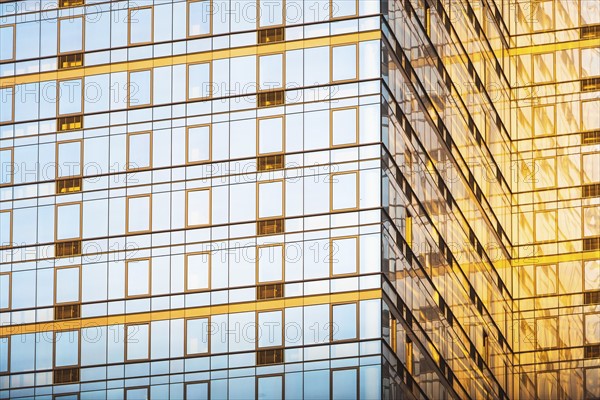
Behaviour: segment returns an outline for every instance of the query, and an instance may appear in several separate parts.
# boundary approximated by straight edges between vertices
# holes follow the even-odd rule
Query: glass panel
[[[12,237],[11,233],[12,227],[12,216],[10,212],[0,212],[0,247],[10,245]]]
[[[203,383],[191,383],[186,385],[186,399],[203,400],[209,400],[209,385],[208,381]]]
[[[133,296],[148,295],[150,288],[150,260],[136,260],[127,262],[127,296]]]
[[[600,206],[592,206],[588,207],[584,207],[583,212],[583,237],[594,237],[600,235]]]
[[[60,81],[58,87],[59,111],[59,115],[65,115],[81,113],[82,111],[82,82],[79,80]]]
[[[152,41],[152,32],[153,28],[152,13],[153,15],[152,8],[133,9],[129,10],[129,40],[130,44],[145,43]]]
[[[346,369],[344,370],[336,370],[332,371],[332,400],[346,400],[357,399],[357,369]]]
[[[333,47],[333,81],[348,80],[355,79],[357,75],[356,67],[357,63],[356,45],[350,45],[346,46],[339,46]]]
[[[282,266],[283,262],[283,246],[278,245],[274,246],[259,247],[258,251],[258,283],[282,281],[283,277],[283,270]]]
[[[2,26],[0,29],[0,60],[10,60],[14,58],[14,26]]]
[[[265,154],[283,152],[283,117],[276,117],[278,118],[259,119],[259,154]]]
[[[332,271],[333,275],[352,274],[356,273],[358,269],[357,266],[357,238],[345,238],[343,239],[333,239],[331,243],[331,255]]]
[[[584,270],[585,290],[597,290],[600,286],[600,260],[594,260],[590,261],[584,261]]]
[[[8,372],[8,368],[9,342],[9,338],[7,337],[1,337],[0,340],[0,372]]]
[[[186,320],[186,332],[187,336],[186,341],[186,350],[187,354],[202,354],[208,352],[208,332],[209,322],[208,318],[202,318],[198,319]]]
[[[581,168],[583,172],[583,184],[594,183],[600,182],[600,168],[597,166],[600,165],[600,153],[595,153],[593,154],[586,154],[582,155],[582,164]]]
[[[263,218],[281,216],[283,215],[283,182],[279,181],[278,182],[260,183],[259,186],[259,218]]]
[[[14,108],[14,88],[9,87],[7,88],[0,88],[0,122],[5,122],[13,120]]]
[[[332,324],[333,340],[345,340],[357,338],[357,324],[356,315],[357,311],[356,304],[333,305],[333,319]]]
[[[356,208],[357,206],[357,173],[349,173],[345,174],[336,174],[332,176],[332,183],[333,187],[332,194],[332,206],[333,210],[338,210]]]
[[[270,1],[259,1],[259,7],[260,5],[259,14],[260,12],[259,26],[263,27],[281,25],[283,22],[284,0],[272,0]],[[291,11],[295,14],[299,12],[296,10]]]
[[[149,400],[148,392],[148,388],[137,388],[135,389],[127,389],[126,394],[126,400]]]
[[[204,98],[209,97],[211,93],[210,78],[210,63],[204,63],[200,64],[193,64],[188,66],[188,99]]]
[[[146,231],[150,229],[150,196],[143,196],[141,197],[128,198],[128,232],[135,232]]]
[[[79,331],[64,331],[55,333],[55,367],[78,365],[79,363]]]
[[[202,0],[200,1],[193,1],[189,3],[188,26],[188,36],[196,36],[209,34],[211,30],[211,20],[210,0]]]
[[[347,144],[353,144],[357,143],[357,109],[351,108],[352,109],[337,110],[333,110],[332,114],[333,121],[332,144],[333,146],[337,146]]]
[[[0,309],[7,309],[10,304],[10,274],[0,274]]]
[[[60,268],[56,270],[56,303],[73,302],[77,302],[80,298],[79,294],[80,282],[80,270],[78,266],[73,268]]]
[[[266,90],[278,88],[281,88],[283,84],[283,54],[273,54],[275,55],[259,56],[259,69],[260,73],[259,80],[259,90]]]
[[[537,342],[538,346],[542,348],[552,348],[557,346],[557,337],[558,329],[557,331],[558,320],[555,316],[554,318],[545,318],[536,320]]]
[[[81,204],[70,204],[68,205],[57,206],[57,222],[56,239],[61,240],[79,238],[81,235],[81,222],[80,220]]]
[[[126,332],[127,350],[126,356],[127,360],[134,360],[147,359],[149,351],[149,324],[141,324],[139,325],[133,325],[127,326]]]
[[[536,266],[536,293],[539,295],[544,295],[549,294],[556,293],[557,276],[556,273],[556,265],[543,265],[539,266]]]
[[[201,226],[210,224],[210,192],[209,188],[204,190],[196,190],[187,192],[187,226]]]
[[[267,377],[258,377],[258,400],[277,400],[282,398],[283,392],[283,376],[269,376]]]
[[[128,87],[129,95],[128,99],[130,108],[150,104],[151,102],[151,73],[150,69],[145,71],[131,72],[129,75],[129,83]]]
[[[78,52],[83,50],[83,17],[75,17],[77,18],[61,19],[59,22],[59,53]]]
[[[600,313],[595,313],[593,314],[589,314],[585,315],[585,344],[595,344],[600,343]]]
[[[128,169],[151,168],[151,133],[136,134],[138,133],[128,135],[129,144],[128,142]]]
[[[13,168],[13,155],[12,150],[0,150],[0,185],[6,184],[10,184],[12,182]]]
[[[194,290],[209,289],[210,253],[203,253],[201,254],[193,254],[187,255],[187,290]]]
[[[357,14],[356,6],[356,0],[332,0],[332,4],[331,17],[336,18],[347,16],[352,16]]]
[[[282,346],[283,319],[283,315],[282,311],[275,311],[271,312],[263,312],[258,314],[258,348],[267,347]]]
[[[211,153],[210,126],[202,126],[198,127],[188,127],[187,158],[188,163],[200,162],[205,161],[209,161],[211,157]]]
[[[78,141],[73,142],[58,143],[58,152],[57,175],[59,178],[64,177],[77,176],[81,176],[81,149],[82,143]]]

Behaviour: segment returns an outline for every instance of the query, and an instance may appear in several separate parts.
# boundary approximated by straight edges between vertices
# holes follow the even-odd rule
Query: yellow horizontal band
[[[357,291],[324,295],[317,295],[300,297],[248,302],[172,310],[87,318],[6,326],[0,327],[0,336],[56,331],[64,331],[84,328],[136,323],[148,323],[154,321],[188,318],[208,317],[214,315],[258,311],[280,310],[285,308],[292,307],[338,303],[366,300],[379,299],[383,296],[380,288],[371,290]]]
[[[562,262],[579,261],[586,261],[600,259],[600,251],[590,251],[586,252],[577,252],[561,254],[516,258],[512,260],[512,265],[513,267],[529,265],[553,264]]]
[[[381,30],[366,32],[345,34],[336,36],[301,40],[236,48],[202,52],[197,53],[134,61],[130,61],[86,67],[85,66],[71,69],[29,74],[0,78],[0,87],[53,80],[74,79],[95,75],[129,71],[182,64],[187,64],[252,55],[268,54],[290,50],[302,49],[333,45],[348,44],[371,40],[381,39]]]
[[[598,39],[594,38],[592,39],[584,39],[565,42],[544,44],[519,47],[514,47],[509,49],[509,55],[512,56],[532,54],[540,54],[563,50],[568,50],[581,48],[594,47],[598,47]]]

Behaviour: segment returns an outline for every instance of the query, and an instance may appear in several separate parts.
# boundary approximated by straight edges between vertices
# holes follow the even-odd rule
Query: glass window
[[[260,348],[282,346],[283,344],[283,311],[273,311],[271,312],[262,312],[258,313],[258,347]]]
[[[14,117],[14,87],[6,87],[4,88],[0,88],[0,123],[5,122],[13,121]]]
[[[332,400],[341,400],[358,399],[358,388],[357,369],[353,368],[348,369],[332,370]]]
[[[258,283],[273,282],[283,281],[283,245],[270,245],[266,246],[258,247],[257,251],[258,271]]]
[[[188,227],[201,226],[209,225],[211,222],[211,193],[210,189],[201,189],[197,190],[192,190],[187,192],[187,202],[186,206],[187,212],[187,219],[186,223]]]
[[[14,59],[15,51],[15,32],[14,25],[5,25],[0,27],[0,60],[5,61]]]
[[[556,293],[557,285],[557,276],[556,265],[537,265],[536,268],[536,274],[535,278],[536,282],[536,295],[544,295]]]
[[[548,53],[544,54],[537,54],[533,55],[533,67],[534,83],[542,83],[551,82],[555,80],[554,68],[555,68],[554,57],[554,53]]]
[[[129,361],[147,359],[149,355],[150,333],[149,324],[137,324],[135,325],[130,325],[126,326],[126,360]]]
[[[152,100],[152,70],[145,70],[143,71],[129,72],[128,95],[128,107],[139,107],[151,104]]]
[[[199,318],[197,319],[192,319],[186,320],[186,355],[203,354],[208,353],[209,349],[208,333],[209,331],[209,318]]]
[[[211,63],[201,63],[199,64],[192,64],[188,65],[188,99],[196,99],[211,97]]]
[[[55,286],[55,303],[59,303],[80,302],[80,287],[81,283],[80,278],[80,267],[65,267],[56,269]]]
[[[555,105],[547,105],[545,106],[540,106],[534,107],[534,136],[540,136],[554,134],[555,120]]]
[[[336,46],[332,48],[332,81],[343,81],[356,79],[357,73],[357,45],[347,45],[345,46]]]
[[[127,233],[150,231],[151,223],[150,217],[151,205],[151,199],[150,195],[143,195],[141,196],[131,197],[127,199]]]
[[[258,183],[259,209],[259,218],[266,218],[283,216],[284,192],[284,186],[283,181],[275,181],[271,182]]]
[[[584,280],[585,284],[584,289],[587,290],[598,290],[600,287],[600,260],[593,260],[589,261],[584,261]]]
[[[83,17],[75,17],[73,18],[69,18],[59,19],[59,53],[81,52],[83,49]]]
[[[283,399],[283,376],[265,376],[263,377],[257,377],[257,400],[274,400]]]
[[[540,348],[552,348],[557,346],[558,326],[558,321],[557,317],[552,317],[550,318],[545,318],[537,319],[536,321],[537,343]]]
[[[557,232],[556,228],[557,218],[555,209],[550,211],[543,211],[535,212],[535,227],[534,231],[535,241],[540,242],[551,241],[555,241],[557,237]]]
[[[10,338],[8,337],[0,337],[0,373],[5,373],[9,372],[9,366],[8,362],[9,358],[9,346]]]
[[[600,313],[594,313],[590,314],[586,314],[584,318],[585,318],[585,344],[596,344],[600,343]]]
[[[198,383],[190,383],[186,384],[186,399],[192,400],[209,400],[209,382],[200,382]]]
[[[332,305],[332,324],[331,328],[332,332],[332,340],[336,341],[354,339],[357,337],[357,306],[355,302],[350,304]]]
[[[331,270],[332,275],[337,275],[356,274],[358,270],[357,260],[359,259],[358,254],[358,239],[354,236],[349,238],[337,238],[331,240],[330,256]]]
[[[188,36],[190,37],[206,35],[211,33],[211,14],[212,16],[210,0],[192,0],[188,2]]]
[[[587,131],[596,130],[600,129],[600,100],[589,100],[587,101],[581,101],[581,107],[582,129],[583,131]]]
[[[12,242],[12,211],[0,211],[0,247],[10,246]]]
[[[58,95],[57,95],[59,104],[58,111],[59,115],[64,115],[77,114],[82,112],[82,82],[79,78],[75,80],[60,81],[58,87]]]
[[[137,388],[127,389],[125,395],[125,400],[148,400],[150,399],[149,394],[149,390],[146,386],[142,388]]]
[[[2,149],[0,152],[0,185],[12,184],[14,170],[13,155],[13,149]]]
[[[82,173],[82,141],[76,140],[78,141],[61,142],[57,143],[57,167],[56,176],[59,178],[75,176],[80,176]]]
[[[55,342],[55,352],[54,356],[55,361],[54,363],[55,367],[79,365],[79,330],[69,331],[55,332],[54,336]]]
[[[193,163],[211,161],[211,125],[205,125],[203,126],[187,127],[187,141],[186,145],[187,153],[187,163]]]
[[[283,85],[283,54],[273,54],[271,55],[259,56],[259,90],[267,90],[281,88]]]
[[[152,132],[145,132],[143,133],[132,133],[128,135],[127,152],[127,170],[136,170],[150,168],[152,167]]]
[[[10,273],[2,273],[0,276],[0,310],[2,310],[10,308],[11,284],[11,278]]]
[[[81,237],[81,203],[70,203],[72,204],[57,205],[56,218],[56,240],[62,240],[77,239]]]
[[[284,0],[272,0],[270,1],[259,1],[259,27],[264,27],[282,25],[283,23],[283,15],[285,7]],[[293,14],[298,14],[298,10],[293,10]]]
[[[150,294],[150,288],[151,286],[150,259],[141,259],[139,260],[133,260],[127,261],[126,266],[127,292],[127,297],[145,296]]]
[[[600,182],[600,168],[597,166],[600,165],[600,153],[588,153],[586,154],[582,154],[582,163],[581,167],[582,175],[582,183],[584,184],[595,183]]]
[[[140,8],[134,8],[129,10],[129,44],[141,44],[148,43],[153,41],[153,7],[142,7]]]
[[[210,288],[210,279],[211,255],[208,251],[203,253],[189,254],[186,255],[186,273],[185,277],[186,281],[186,290],[189,291],[204,290]]]
[[[332,210],[340,210],[353,209],[358,206],[357,191],[357,186],[358,174],[355,172],[346,173],[332,174],[331,179],[332,193],[331,206]]]
[[[331,0],[331,18],[338,18],[342,17],[353,16],[357,14],[356,0]]]
[[[590,399],[600,398],[600,368],[596,367],[597,368],[587,368],[585,371],[585,383],[586,391]]]
[[[277,117],[273,118],[258,119],[258,135],[259,146],[258,153],[262,155],[264,154],[279,153],[283,152],[283,117]]]
[[[553,156],[549,158],[545,158],[539,159],[534,160],[534,181],[536,189],[550,188],[556,186],[556,160]]]
[[[600,205],[594,206],[587,206],[583,208],[583,237],[597,237],[600,233]]]
[[[358,139],[357,120],[358,113],[356,108],[346,108],[348,109],[332,110],[332,137],[331,146],[338,146],[350,144],[356,144]]]

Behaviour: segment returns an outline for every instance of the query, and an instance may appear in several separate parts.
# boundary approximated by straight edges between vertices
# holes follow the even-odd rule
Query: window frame
[[[201,381],[197,381],[185,382],[184,385],[184,390],[183,399],[186,400],[196,400],[198,399],[194,399],[190,398],[188,399],[187,390],[188,385],[201,384],[207,384],[207,388],[208,388],[207,392],[208,398],[209,400],[211,397],[210,391],[211,389],[210,380],[203,380]],[[209,337],[210,339],[210,334]]]
[[[212,251],[201,251],[199,252],[185,253],[184,264],[184,291],[187,293],[194,293],[209,292],[211,291],[212,267]],[[188,285],[189,258],[191,256],[197,256],[200,255],[208,255],[208,269],[207,273],[208,275],[207,284],[208,282],[207,288],[195,289],[190,289]]]
[[[0,277],[5,276],[5,274],[8,278],[8,291],[7,289],[8,295],[8,306],[4,308],[0,307],[0,311],[10,311],[12,308],[12,272],[8,271],[6,272],[0,272]]]
[[[591,184],[600,183],[600,180],[595,181],[591,180],[586,180],[585,178],[586,174],[584,173],[585,169],[584,167],[585,163],[584,159],[585,159],[586,156],[595,156],[599,158],[600,158],[600,152],[596,151],[589,151],[583,152],[583,150],[580,154],[580,184],[583,185]]]
[[[76,77],[72,78],[68,78],[60,79],[56,80],[56,119],[63,117],[76,116],[84,114],[85,100],[84,96],[85,94],[85,89],[84,85],[85,83],[83,77]],[[71,113],[63,114],[60,113],[61,84],[61,83],[66,82],[73,81],[77,81],[77,79],[80,83],[81,87],[81,92],[80,105],[81,103],[80,111]]]
[[[0,121],[0,126],[3,125],[9,125],[14,123],[15,119],[15,104],[16,106],[15,97],[15,85],[14,84],[10,85],[0,86],[0,90],[11,90],[10,102],[11,104],[11,112],[10,119],[9,119],[5,121]],[[57,100],[57,113],[58,111],[58,98]],[[0,106],[1,104],[1,97],[0,99]],[[58,86],[58,80],[57,82],[57,88]]]
[[[334,399],[334,373],[338,371],[344,371],[351,370],[355,371],[356,377],[356,389],[357,397],[360,398],[360,372],[358,367],[350,366],[346,366],[348,367],[331,368],[330,371],[330,399]]]
[[[556,242],[558,238],[558,213],[556,209],[552,210],[538,210],[533,212],[534,221],[533,219],[534,226],[533,233],[533,238],[536,245],[542,244],[546,244]],[[538,229],[537,224],[537,215],[541,214],[545,214],[547,213],[554,213],[555,227],[554,238],[549,239],[545,240],[537,240],[537,233]]]
[[[85,24],[86,22],[85,17],[85,13],[80,15],[71,15],[64,17],[59,17],[57,24],[57,55],[64,55],[81,53],[85,52]],[[66,51],[64,52],[60,50],[61,46],[61,25],[62,21],[67,20],[72,20],[74,19],[81,19],[81,49],[73,51]]]
[[[141,194],[128,196],[126,198],[126,219],[125,224],[126,222],[126,228],[125,233],[126,235],[141,234],[146,234],[152,231],[152,195],[149,193],[145,194]],[[148,229],[139,231],[131,231],[129,225],[129,218],[130,200],[138,198],[142,198],[143,197],[148,197]]]
[[[256,220],[259,221],[269,220],[276,219],[284,219],[286,214],[285,204],[286,204],[286,178],[280,178],[278,179],[273,179],[261,181],[256,181]],[[281,215],[276,216],[260,217],[260,184],[266,184],[279,183],[280,181],[282,186],[281,211]]]
[[[336,172],[330,173],[329,178],[330,188],[330,213],[338,213],[342,212],[355,211],[360,209],[360,190],[359,171],[355,170],[350,171]],[[348,175],[354,173],[356,182],[355,207],[351,207],[336,209],[334,209],[334,194],[335,176]]]
[[[338,148],[351,147],[355,146],[359,144],[359,127],[360,129],[359,120],[359,106],[347,106],[349,107],[334,108],[330,109],[330,148]],[[355,125],[356,129],[355,134],[355,141],[350,143],[338,144],[339,145],[334,144],[334,113],[340,111],[352,110],[350,109],[354,109],[356,113],[356,118]]]
[[[261,0],[256,0],[256,30],[268,29],[282,27],[286,27],[287,9],[287,0],[280,0],[282,7],[282,23],[280,24],[269,25],[265,26],[261,26],[260,16],[261,12],[261,8],[260,6]]]
[[[62,266],[54,268],[54,281],[53,288],[54,294],[53,298],[54,302],[54,305],[60,305],[77,304],[81,303],[82,293],[82,270],[81,265],[65,265],[67,266]],[[78,298],[76,301],[58,302],[57,299],[58,292],[57,288],[58,284],[58,276],[59,270],[63,270],[66,269],[78,269],[78,274],[79,278],[78,283]]]
[[[197,165],[204,164],[212,162],[212,143],[213,145],[212,136],[212,124],[208,123],[209,124],[200,124],[196,125],[186,126],[185,145],[185,161],[186,165]],[[199,128],[203,128],[208,126],[208,139],[209,143],[208,150],[208,159],[200,161],[190,161],[189,156],[190,131],[192,129]],[[200,0],[203,1],[210,1],[208,0]]]
[[[139,362],[148,361],[151,357],[151,326],[150,322],[137,322],[135,323],[130,323],[124,324],[124,352],[123,363],[127,364],[130,363],[135,363]],[[148,327],[147,348],[147,358],[132,359],[128,359],[129,336],[128,329],[134,326],[141,326],[144,325]]]
[[[328,331],[329,335],[329,343],[341,343],[354,342],[360,339],[360,321],[359,317],[360,305],[357,301],[345,301],[347,302],[333,303],[329,303],[329,327]],[[355,337],[347,339],[334,339],[334,308],[338,306],[344,306],[347,305],[355,305]]]
[[[148,5],[147,6],[143,6],[128,8],[127,21],[127,46],[141,46],[150,44],[154,43],[154,5]],[[133,43],[131,40],[131,30],[132,14],[143,9],[150,9],[151,13],[150,20],[151,21],[150,26],[150,40],[146,42],[137,42]]]
[[[211,315],[204,316],[200,316],[187,318],[184,319],[184,357],[194,357],[210,355],[211,353],[211,338],[212,336],[210,331],[211,321]],[[202,320],[207,319],[207,327],[208,329],[206,333],[207,337],[207,351],[200,353],[192,353],[188,352],[188,321]],[[197,383],[202,383],[201,381]]]
[[[257,351],[277,349],[284,349],[286,341],[285,332],[285,307],[277,307],[279,308],[259,310],[255,311],[255,350]],[[274,312],[281,312],[281,345],[259,347],[259,335],[260,327],[259,318],[259,314],[264,313],[271,313]]]
[[[274,115],[259,117],[256,118],[256,133],[257,131],[256,140],[256,146],[257,156],[261,157],[262,156],[274,155],[285,154],[286,150],[286,122],[285,113],[280,115]],[[281,140],[282,146],[282,150],[277,152],[262,153],[260,150],[260,125],[261,121],[271,120],[269,119],[281,119],[282,123],[282,130],[281,134],[282,136]]]
[[[185,191],[185,228],[187,229],[209,227],[212,225],[212,187],[205,187],[199,188],[189,189]],[[208,223],[204,224],[195,225],[189,224],[189,212],[190,208],[189,203],[190,203],[189,198],[190,193],[197,192],[201,191],[208,191]]]
[[[199,38],[211,36],[213,31],[213,4],[212,0],[186,0],[186,39],[192,39]],[[209,10],[212,12],[209,12],[209,32],[207,33],[194,35],[190,34],[190,15],[191,17],[190,8],[191,4],[196,3],[202,3],[205,2],[209,2]]]
[[[141,69],[131,70],[127,71],[127,87],[126,91],[127,101],[127,109],[136,109],[148,107],[153,107],[153,88],[154,84],[153,75],[154,68],[147,68]],[[148,86],[149,88],[149,101],[148,103],[133,105],[131,103],[132,98],[131,87],[131,75],[137,73],[141,73],[143,72],[149,72],[149,82]]]
[[[256,263],[255,279],[256,285],[260,285],[281,283],[285,282],[285,243],[269,243],[267,244],[256,244]],[[265,248],[269,248],[271,247],[281,247],[282,254],[281,267],[281,279],[273,281],[268,281],[260,282],[260,250]]]
[[[534,269],[534,277],[535,284],[534,291],[536,296],[553,296],[557,294],[559,287],[559,266],[557,263],[551,264],[544,263],[542,264],[535,264]],[[555,269],[554,274],[554,291],[547,293],[538,293],[538,285],[539,280],[538,275],[538,269],[546,267],[552,267],[553,265]]]
[[[545,157],[537,157],[532,160],[533,164],[533,171],[532,184],[534,190],[539,191],[549,190],[557,188],[558,182],[558,178],[556,165],[557,165],[557,156],[547,156]],[[538,168],[539,162],[550,162],[551,159],[555,166],[552,168],[553,176],[552,174],[553,179],[553,183],[551,185],[539,187],[538,188],[539,180],[536,176],[539,170]]]
[[[261,93],[277,91],[286,90],[286,51],[273,51],[271,52],[260,53],[256,54],[256,92]],[[276,55],[281,56],[282,61],[281,68],[282,66],[281,77],[282,82],[280,87],[261,88],[261,72],[260,61],[261,57],[275,56]]]
[[[544,104],[540,105],[534,105],[532,108],[533,115],[532,122],[533,127],[533,132],[532,139],[551,137],[556,135],[557,117],[557,112],[555,104]],[[548,108],[546,107],[551,107],[553,111],[552,129],[550,133],[543,132],[538,134],[537,126],[537,122],[536,112],[541,109]]]
[[[259,380],[263,378],[270,378],[277,377],[281,378],[281,394],[280,399],[285,399],[285,373],[269,373],[271,374],[257,375],[255,377],[255,399],[258,399],[259,391]]]
[[[8,27],[12,27],[12,53],[11,51],[12,57],[10,58],[4,59],[0,59],[0,62],[5,63],[7,63],[12,62],[16,60],[16,23],[8,23],[6,24],[0,24],[0,29]]]
[[[332,85],[336,84],[340,84],[357,81],[360,75],[359,70],[360,57],[359,56],[359,45],[356,41],[352,43],[332,44],[329,49],[330,53],[330,71],[329,80]],[[334,49],[340,47],[348,47],[350,46],[354,46],[356,51],[355,64],[355,74],[354,78],[350,78],[338,80],[334,80],[334,67],[335,69],[334,60]],[[347,0],[341,0],[344,1],[349,1]],[[358,124],[357,127],[358,130]]]
[[[359,13],[359,4],[358,0],[351,0],[355,2],[355,13],[352,15],[347,15],[335,17],[333,14],[333,5],[335,0],[329,0],[329,19],[332,20],[337,20],[351,18],[357,17]],[[340,0],[343,1],[349,1],[347,0]]]
[[[358,235],[347,235],[349,236],[331,237],[329,240],[329,256],[330,274],[330,278],[346,277],[355,276],[359,275],[360,271],[360,241]],[[356,247],[355,272],[353,273],[334,274],[334,256],[333,252],[334,246],[333,242],[339,240],[346,240],[348,239],[354,239]]]
[[[125,298],[128,299],[144,298],[152,296],[152,257],[141,258],[129,259],[125,260]],[[133,262],[139,262],[142,261],[148,261],[148,277],[147,286],[148,288],[147,293],[139,294],[129,294],[129,277],[130,273],[129,268],[129,264]]]
[[[84,143],[84,139],[70,139],[72,140],[57,141],[55,148],[56,165],[55,172],[55,180],[74,178],[83,177],[83,165]],[[60,145],[71,143],[75,143],[77,142],[80,144],[79,149],[79,159],[80,173],[77,175],[59,176],[60,168],[59,149]]]
[[[535,318],[535,349],[536,351],[556,349],[560,347],[560,321],[558,316],[546,316],[542,317]],[[554,340],[557,343],[552,346],[543,346],[540,344],[539,337],[540,335],[538,322],[542,321],[545,320],[554,320],[556,323],[556,330]],[[585,338],[585,331],[582,336]]]
[[[14,147],[10,147],[0,148],[0,152],[9,151],[10,153],[10,161],[8,164],[11,166],[10,171],[10,173],[6,175],[9,176],[9,182],[5,183],[0,183],[0,187],[9,186],[13,185],[14,181],[15,164],[14,161]],[[4,173],[4,171],[0,171],[0,175]]]
[[[138,132],[127,132],[126,149],[126,172],[134,172],[150,170],[153,168],[153,131],[142,131]],[[149,153],[148,157],[149,161],[149,165],[145,167],[131,168],[130,164],[131,138],[136,135],[149,135]]]
[[[212,99],[213,95],[213,85],[212,87],[213,79],[213,65],[212,60],[206,60],[208,61],[194,62],[186,64],[186,99],[188,102],[199,101],[210,99]],[[203,64],[208,64],[209,72],[209,79],[207,83],[209,88],[208,92],[209,92],[207,96],[201,97],[190,97],[190,68],[197,65],[201,65]]]
[[[581,237],[582,239],[586,239],[600,237],[600,231],[598,232],[594,235],[587,235],[585,234],[586,224],[586,210],[591,209],[598,209],[599,213],[599,219],[600,217],[600,205],[598,204],[587,204],[582,206],[581,207],[581,215],[582,219],[581,224]]]
[[[81,368],[81,343],[82,339],[81,332],[80,328],[73,328],[75,329],[62,330],[53,332],[53,346],[52,363],[53,369],[73,368],[74,367]],[[76,364],[59,366],[56,365],[56,358],[57,354],[56,347],[57,342],[56,338],[57,334],[63,335],[66,332],[70,333],[73,332],[77,332],[78,338],[78,355],[77,359],[78,359]]]
[[[70,242],[80,240],[82,239],[83,225],[83,201],[77,201],[71,202],[59,203],[55,205],[55,217],[54,238],[56,243],[65,242]],[[60,207],[71,206],[74,205],[79,205],[79,235],[76,237],[65,239],[58,239],[58,230],[59,220],[58,213]]]

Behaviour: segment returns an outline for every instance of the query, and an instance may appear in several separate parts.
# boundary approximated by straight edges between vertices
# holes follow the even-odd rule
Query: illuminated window
[[[188,2],[188,36],[193,37],[207,35],[211,33],[211,18],[212,14],[211,9],[211,0],[192,0]]]
[[[139,8],[133,8],[129,10],[128,29],[129,44],[143,44],[153,42],[153,7],[141,7]]]
[[[186,291],[197,291],[210,289],[211,255],[209,252],[186,254],[185,273],[185,285]]]
[[[151,271],[150,267],[151,263],[149,259],[140,259],[138,260],[130,260],[126,262],[126,273],[127,291],[126,295],[129,297],[133,297],[146,296],[150,294],[151,282]]]
[[[358,141],[358,128],[357,130],[358,122],[358,114],[356,108],[347,108],[345,109],[332,110],[332,124],[331,145],[332,147],[352,144],[356,144]]]
[[[258,219],[281,217],[284,213],[284,184],[282,179],[278,181],[262,182],[258,183]]]
[[[80,52],[83,51],[83,17],[75,17],[71,18],[65,18],[59,19],[59,48],[58,50],[60,54],[76,52]]]
[[[200,63],[198,64],[191,64],[187,66],[188,81],[187,96],[189,100],[206,98],[210,97],[212,92],[211,79],[211,63]]]
[[[346,238],[332,238],[330,244],[330,254],[331,274],[332,276],[339,275],[345,275],[356,274],[358,271],[358,267],[357,262],[359,258],[358,255],[358,238],[354,237],[350,237]]]
[[[151,227],[151,196],[149,195],[130,196],[127,200],[127,232],[132,233],[149,231]]]
[[[150,328],[149,324],[135,324],[133,325],[127,325],[125,335],[126,360],[129,361],[143,360],[148,359],[149,355],[150,341]]]
[[[211,224],[211,190],[208,188],[204,189],[200,189],[187,191],[186,196],[186,202],[187,218],[186,223],[187,227],[191,227],[206,226]]]
[[[0,28],[0,61],[6,61],[13,60],[15,55],[15,46],[16,42],[15,29],[14,25],[2,25]]]
[[[201,126],[193,126],[187,128],[186,144],[187,154],[186,152],[187,159],[187,163],[197,163],[211,161],[211,125],[203,125]]]
[[[331,211],[339,211],[355,209],[358,207],[358,194],[357,190],[358,186],[358,173],[354,172],[347,172],[343,173],[331,174]]]
[[[150,168],[152,167],[152,132],[142,132],[140,133],[130,133],[127,138],[127,170],[138,170]]]
[[[69,203],[65,204],[56,205],[56,240],[58,241],[76,239],[81,238],[81,203]]]
[[[76,267],[64,267],[56,268],[55,273],[55,304],[80,302],[80,290],[81,282],[80,267]]]

